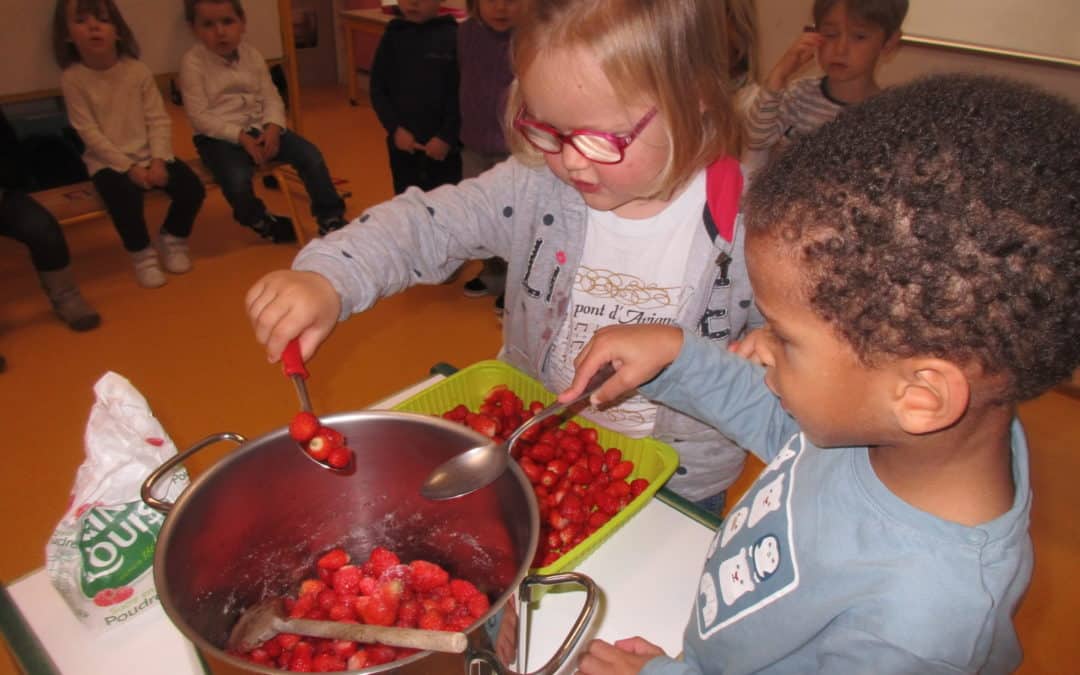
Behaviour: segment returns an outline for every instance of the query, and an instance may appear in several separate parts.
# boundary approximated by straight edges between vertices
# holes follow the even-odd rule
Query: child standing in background
[[[179,78],[184,107],[195,133],[194,142],[200,156],[219,184],[237,222],[256,231],[260,236],[276,243],[296,241],[292,219],[268,213],[264,203],[255,195],[252,183],[255,168],[273,160],[286,161],[296,169],[311,199],[311,212],[317,222],[320,236],[344,226],[345,204],[336,190],[324,159],[318,148],[297,133],[288,130],[284,103],[271,79],[265,60],[256,48],[243,41],[247,23],[241,0],[184,0],[186,18],[198,40],[182,57]]]
[[[737,160],[739,125],[725,80],[716,74],[728,64],[722,3],[711,0],[591,0],[529,0],[512,42],[516,80],[510,91],[508,111],[515,119],[511,145],[515,156],[474,179],[428,192],[413,190],[371,209],[343,230],[304,248],[289,271],[273,272],[257,282],[247,294],[247,308],[257,339],[275,361],[288,341],[298,336],[305,357],[310,357],[339,321],[371,307],[377,300],[416,284],[441,282],[466,260],[497,255],[509,261],[501,358],[559,392],[572,381],[575,355],[598,328],[612,324],[658,323],[686,327],[720,351],[742,335],[755,315],[742,255],[743,231],[737,212],[743,181]],[[633,437],[654,436],[677,447],[681,462],[668,486],[712,512],[720,512],[724,490],[742,471],[744,451],[698,421],[640,396],[630,396],[611,409],[583,413],[599,424]]]
[[[1030,455],[1017,407],[1065,379],[1080,363],[1080,164],[1080,112],[1066,101],[1025,85],[976,75],[934,77],[884,92],[795,142],[755,179],[747,197],[747,264],[757,303],[769,323],[755,353],[761,366],[703,343],[693,334],[669,327],[614,328],[598,333],[579,359],[574,385],[559,398],[571,400],[603,363],[615,362],[616,373],[593,397],[599,403],[643,382],[645,392],[726,432],[767,463],[759,478],[727,516],[707,553],[678,661],[641,638],[591,643],[578,668],[584,675],[742,675],[751,673],[1006,674],[1020,666],[1022,652],[1012,620],[1032,574]]]
[[[813,6],[814,27],[804,31],[775,65],[749,105],[747,122],[748,148],[753,151],[767,151],[775,147],[782,148],[795,137],[809,132],[835,117],[844,106],[860,102],[881,91],[874,74],[880,60],[894,52],[899,45],[902,24],[908,9],[908,0],[815,0]],[[825,77],[790,80],[816,56]]]
[[[458,28],[457,51],[460,75],[461,130],[463,178],[474,178],[510,156],[504,129],[504,117],[508,90],[513,78],[510,60],[510,40],[517,11],[518,0],[467,0],[469,18]],[[464,284],[465,296],[478,297],[489,294],[496,296],[495,313],[502,314],[507,263],[498,257],[485,260],[482,273]]]
[[[457,22],[451,15],[439,15],[441,0],[402,0],[398,3],[402,17],[391,20],[379,42],[373,61],[370,79],[370,94],[372,105],[387,134],[387,147],[395,194],[401,194],[411,185],[426,191],[441,185],[457,183],[462,177],[462,159],[459,147],[458,69],[456,51]]]
[[[201,181],[187,165],[174,157],[171,146],[171,124],[152,73],[139,59],[137,41],[112,0],[57,0],[53,22],[54,54],[62,70],[61,85],[69,120],[86,146],[83,159],[126,250],[132,255],[137,283],[146,288],[160,287],[167,282],[161,267],[173,274],[187,273],[192,267],[187,240],[206,193]],[[152,246],[143,211],[145,190],[161,187],[172,199],[158,242],[159,251]]]

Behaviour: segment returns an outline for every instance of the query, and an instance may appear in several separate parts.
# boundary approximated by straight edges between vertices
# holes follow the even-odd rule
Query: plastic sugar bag
[[[152,568],[155,546],[164,516],[144,504],[139,496],[142,483],[151,472],[176,453],[175,446],[152,413],[144,397],[124,377],[109,371],[94,385],[96,399],[90,413],[84,439],[86,458],[78,470],[68,509],[46,546],[46,568],[52,582],[79,619],[94,631],[108,630],[161,611],[153,579]],[[155,497],[173,501],[189,483],[187,472],[179,467],[169,479],[163,478],[155,488]]]

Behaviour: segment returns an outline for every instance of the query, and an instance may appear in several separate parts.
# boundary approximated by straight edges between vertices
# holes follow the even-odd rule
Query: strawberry
[[[332,428],[325,426],[320,426],[317,431],[316,435],[324,438],[330,446],[331,448],[338,447],[343,447],[345,444],[345,438],[340,432]]]
[[[630,483],[630,494],[634,497],[636,497],[646,490],[650,482],[644,478],[637,478]]]
[[[326,583],[318,579],[306,579],[301,582],[299,593],[300,597],[307,595],[316,595],[321,591],[326,588]]]
[[[620,480],[625,478],[631,474],[634,468],[633,462],[627,460],[623,460],[612,466],[609,465],[609,472],[613,480]]]
[[[367,652],[365,649],[360,649],[347,659],[346,666],[349,671],[365,669],[369,664]]]
[[[313,413],[306,411],[301,411],[294,416],[289,425],[289,433],[292,438],[300,443],[307,443],[314,438],[320,427],[319,419]]]
[[[417,627],[426,630],[445,630],[445,619],[442,613],[436,609],[424,611],[419,618]]]
[[[468,600],[479,592],[475,585],[468,581],[459,579],[454,579],[449,582],[449,586],[452,596],[460,602],[464,602]]]
[[[377,545],[372,551],[365,566],[365,570],[370,576],[379,577],[384,572],[391,567],[401,564],[399,557],[395,553]]]
[[[368,624],[388,626],[393,625],[396,619],[398,604],[390,601],[377,594],[370,597],[369,601],[364,605],[360,614],[364,622]]]
[[[352,461],[353,455],[353,451],[346,447],[333,447],[329,452],[325,461],[332,467],[340,469],[348,466]]]
[[[358,592],[363,573],[360,568],[354,565],[345,565],[334,572],[331,585],[336,592],[354,595]]]
[[[332,570],[336,570],[348,563],[350,559],[349,555],[343,548],[335,548],[320,557],[316,564],[318,568]]]
[[[449,579],[449,575],[444,569],[433,563],[422,560],[416,560],[409,564],[412,574],[411,583],[415,590],[419,592],[430,591],[437,587],[448,583]]]
[[[369,666],[379,665],[393,661],[397,658],[397,650],[393,647],[378,644],[374,644],[367,648],[368,657],[367,664]]]
[[[497,421],[489,416],[480,414],[471,418],[468,424],[471,428],[488,437],[495,437],[499,430]]]
[[[315,672],[338,672],[344,670],[346,666],[345,660],[333,654],[323,653],[315,657],[312,662],[312,667]]]
[[[468,600],[468,608],[471,615],[476,618],[482,617],[490,608],[490,603],[486,595],[482,593],[478,593]]]
[[[115,589],[107,588],[99,591],[94,595],[93,600],[94,604],[101,607],[109,606],[117,602]]]
[[[317,435],[306,444],[306,450],[311,457],[321,462],[326,461],[331,451],[331,447],[324,437]]]

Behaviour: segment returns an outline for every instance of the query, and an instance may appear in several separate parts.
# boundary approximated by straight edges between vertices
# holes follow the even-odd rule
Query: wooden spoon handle
[[[280,632],[293,633],[307,636],[345,640],[367,643],[378,643],[390,646],[451,653],[463,653],[468,645],[467,636],[461,632],[437,631],[408,628],[346,623],[305,619],[280,619],[276,627]]]

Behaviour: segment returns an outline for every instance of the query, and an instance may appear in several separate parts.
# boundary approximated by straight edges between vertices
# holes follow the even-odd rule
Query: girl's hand
[[[450,145],[438,137],[432,137],[424,147],[425,154],[430,158],[436,161],[443,161],[447,156],[450,150]]]
[[[152,186],[162,188],[166,187],[169,179],[165,161],[159,158],[152,159],[152,161],[148,170],[148,181]]]
[[[282,131],[281,127],[273,123],[265,125],[260,139],[263,150],[262,155],[265,161],[273,160],[277,155],[280,149],[280,138]]]
[[[394,131],[393,138],[395,147],[404,152],[412,153],[416,150],[418,145],[414,136],[411,132],[403,127],[399,127]]]
[[[254,329],[257,341],[265,346],[270,363],[278,361],[283,350],[290,340],[298,337],[303,358],[308,360],[335,326],[341,309],[341,301],[336,291],[326,278],[314,272],[282,270],[267,274],[254,284],[246,295],[245,302],[248,315]]]
[[[146,190],[151,189],[152,185],[150,181],[148,169],[138,165],[132,165],[127,172],[127,175],[132,182],[141,189]]]
[[[596,405],[609,401],[653,378],[677,357],[683,342],[682,330],[673,326],[650,325],[631,326],[610,326],[598,330],[575,359],[576,373],[570,386],[557,397],[560,402],[567,402],[579,395],[593,374],[607,362],[611,362],[617,372],[592,395],[591,402]]]
[[[762,350],[765,343],[769,335],[769,329],[767,325],[753,330],[745,336],[742,340],[733,342],[728,345],[728,351],[736,354],[758,365],[765,366],[764,354]]]
[[[815,58],[817,51],[824,41],[823,35],[816,32],[804,32],[793,43],[780,59],[769,74],[765,82],[766,87],[775,92],[783,90],[794,75]]]
[[[239,143],[248,154],[257,166],[262,166],[265,162],[263,145],[260,140],[245,132],[241,132],[239,139]]]
[[[665,652],[657,646],[640,637],[633,637],[610,644],[601,640],[591,640],[586,651],[579,659],[577,674],[584,675],[629,675],[639,673],[646,663],[657,656],[663,656]]]

